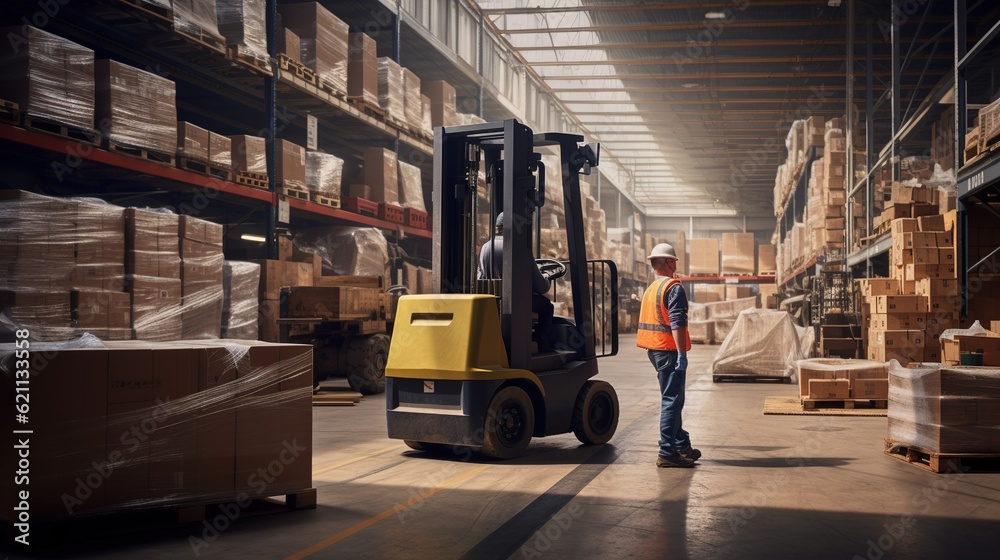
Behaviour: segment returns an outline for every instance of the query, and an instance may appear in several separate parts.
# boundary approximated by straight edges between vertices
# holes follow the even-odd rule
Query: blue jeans
[[[685,450],[691,447],[689,434],[682,427],[682,412],[685,396],[686,371],[677,371],[678,352],[674,351],[658,350],[648,350],[648,356],[657,373],[661,396],[659,455],[667,457],[676,456],[680,450]]]

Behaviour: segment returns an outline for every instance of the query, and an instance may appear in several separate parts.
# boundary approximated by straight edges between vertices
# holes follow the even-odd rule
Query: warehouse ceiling
[[[844,116],[847,108],[847,0],[771,0],[696,2],[581,0],[477,0],[486,17],[576,118],[580,124],[629,170],[634,184],[625,186],[650,216],[725,214],[772,217],[775,171],[787,156],[784,140],[793,121],[814,115],[830,118]],[[902,25],[901,55],[905,55],[900,112],[913,111],[934,85],[951,72],[953,2],[946,0],[909,0],[899,14]],[[855,6],[855,104],[865,109],[866,19],[872,21],[875,97],[887,89],[891,78],[890,1],[860,2]],[[890,112],[882,110],[879,125],[888,128]]]

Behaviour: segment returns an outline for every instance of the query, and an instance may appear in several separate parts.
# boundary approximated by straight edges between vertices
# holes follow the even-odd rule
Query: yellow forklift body
[[[538,376],[527,370],[510,368],[501,332],[496,296],[487,295],[452,294],[405,295],[398,300],[393,337],[385,370],[386,376],[396,378],[456,380],[489,380],[528,379],[544,396],[544,390]]]

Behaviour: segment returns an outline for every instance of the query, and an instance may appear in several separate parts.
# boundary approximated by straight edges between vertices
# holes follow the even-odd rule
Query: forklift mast
[[[585,242],[583,207],[579,185],[579,174],[584,167],[597,164],[580,150],[583,136],[559,133],[533,135],[530,128],[512,119],[500,122],[436,128],[434,142],[435,156],[433,174],[433,280],[436,294],[494,293],[491,288],[478,281],[478,241],[484,233],[491,237],[496,217],[501,210],[504,216],[502,280],[499,292],[502,335],[512,368],[531,369],[532,358],[531,345],[532,320],[531,295],[534,259],[525,257],[532,255],[535,217],[545,202],[545,188],[559,188],[564,199],[569,259],[567,276],[572,286],[576,351],[581,359],[595,358],[594,329]],[[561,159],[561,185],[545,185],[545,171],[536,147],[558,146]],[[481,168],[486,169],[489,209],[479,209],[478,179]],[[488,213],[490,218],[487,232],[477,231],[477,215]]]

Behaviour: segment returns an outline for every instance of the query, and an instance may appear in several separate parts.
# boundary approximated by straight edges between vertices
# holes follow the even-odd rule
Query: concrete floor
[[[1000,474],[936,475],[882,455],[886,418],[763,416],[764,396],[795,394],[796,386],[767,383],[711,383],[710,367],[717,346],[696,346],[691,355],[684,423],[704,455],[695,469],[655,469],[659,401],[654,373],[643,352],[626,335],[619,357],[602,360],[602,378],[614,384],[620,398],[621,416],[617,434],[606,447],[581,447],[571,434],[533,441],[526,456],[510,462],[437,458],[416,452],[385,436],[384,400],[374,396],[354,407],[314,408],[314,484],[319,490],[318,509],[239,518],[217,534],[195,525],[125,535],[49,552],[46,556],[84,558],[369,558],[418,559],[635,558],[997,558],[1000,529]]]

